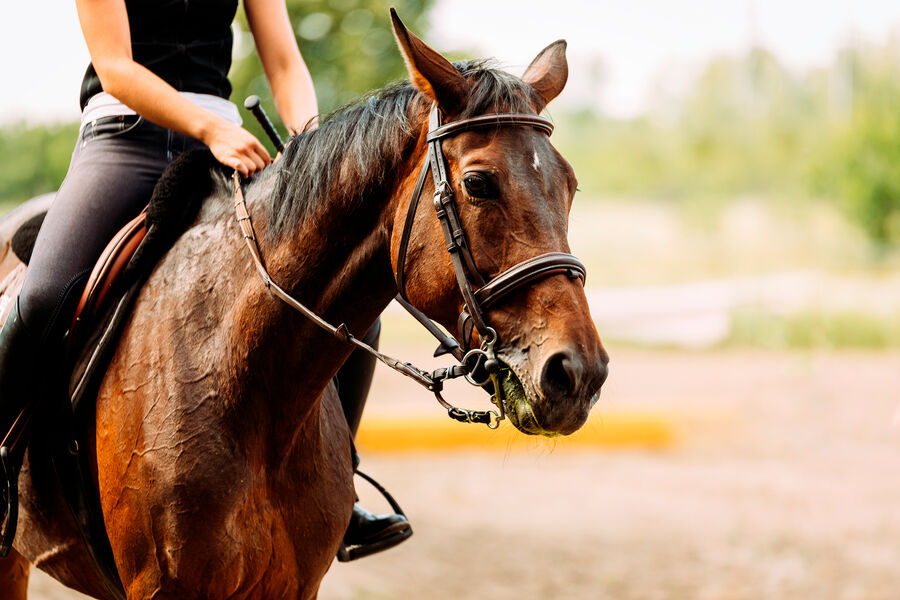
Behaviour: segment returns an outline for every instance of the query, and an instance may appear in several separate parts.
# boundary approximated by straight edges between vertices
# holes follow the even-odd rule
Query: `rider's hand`
[[[219,162],[238,171],[244,178],[259,171],[273,161],[264,146],[249,132],[241,127],[223,120],[213,126],[203,140]]]

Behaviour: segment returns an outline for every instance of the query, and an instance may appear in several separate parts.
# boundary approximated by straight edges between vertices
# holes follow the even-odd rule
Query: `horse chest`
[[[287,441],[276,441],[276,420],[265,410],[246,412],[237,395],[253,393],[241,384],[221,384],[221,372],[182,368],[175,384],[162,377],[137,386],[127,381],[128,375],[110,379],[98,415],[98,454],[102,463],[100,485],[111,541],[117,556],[159,556],[162,549],[164,559],[119,566],[123,580],[171,585],[181,594],[196,597],[296,598],[317,587],[335,556],[353,501],[349,440],[336,396],[331,396],[294,431],[281,422]],[[166,406],[165,397],[189,389],[197,396]],[[232,413],[219,411],[223,402],[236,408]],[[221,573],[218,577],[198,576],[212,572]]]

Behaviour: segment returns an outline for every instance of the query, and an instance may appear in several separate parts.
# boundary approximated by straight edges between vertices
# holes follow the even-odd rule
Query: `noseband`
[[[367,352],[389,367],[413,379],[431,391],[453,419],[464,422],[481,423],[495,429],[506,414],[494,348],[497,341],[497,332],[486,323],[485,311],[503,297],[526,284],[551,275],[562,274],[584,281],[586,270],[580,260],[568,253],[550,252],[522,261],[486,282],[477,269],[464,232],[447,174],[446,162],[441,147],[441,140],[467,130],[516,126],[535,127],[551,134],[553,124],[544,117],[524,113],[488,114],[441,125],[437,106],[433,105],[430,112],[426,159],[413,192],[399,246],[396,279],[398,290],[397,300],[441,342],[441,349],[457,358],[461,364],[428,372],[384,354],[354,336],[345,324],[332,325],[290,295],[274,282],[266,270],[242,191],[240,175],[236,170],[233,175],[236,218],[256,269],[266,289],[330,334]],[[434,205],[440,222],[464,304],[459,320],[460,338],[463,348],[407,301],[405,291],[405,270],[406,254],[418,204],[429,170],[434,180]],[[492,400],[502,412],[459,409],[446,402],[441,395],[444,381],[464,376],[471,384],[483,387],[493,384]],[[473,327],[479,332],[481,348],[467,350]]]
[[[496,342],[497,332],[487,324],[486,310],[507,294],[533,281],[557,274],[565,274],[571,278],[577,278],[584,282],[586,273],[583,263],[572,254],[557,252],[545,253],[518,263],[487,282],[477,268],[459,217],[459,213],[447,172],[446,162],[441,146],[442,140],[462,132],[477,129],[494,129],[505,126],[525,126],[537,128],[550,135],[554,126],[549,119],[536,115],[521,113],[490,114],[454,121],[441,126],[439,109],[433,103],[429,116],[429,131],[427,135],[427,155],[413,191],[399,245],[396,272],[396,282],[400,296],[406,301],[405,272],[406,255],[416,212],[428,172],[432,173],[434,185],[434,204],[464,303],[463,309],[458,319],[459,339],[467,351],[473,327],[478,331],[482,344],[492,346]]]

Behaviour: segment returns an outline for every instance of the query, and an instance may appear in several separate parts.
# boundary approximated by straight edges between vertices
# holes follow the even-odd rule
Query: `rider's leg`
[[[405,516],[397,514],[375,515],[355,503],[350,523],[338,555],[339,560],[344,562],[365,556],[393,547],[409,537],[413,532]],[[355,439],[373,377],[376,360],[372,355],[358,348],[350,356],[337,374],[338,390],[345,416]],[[362,341],[377,349],[381,326],[379,319],[367,332]],[[354,469],[359,458],[355,457]]]
[[[21,293],[0,335],[0,439],[5,437],[24,404],[40,400],[41,385],[51,373],[73,310],[94,263],[113,235],[145,206],[159,177],[172,158],[194,143],[140,119],[114,117],[99,120],[84,129],[78,140],[67,175],[44,221],[37,238]],[[26,442],[12,455],[10,480],[15,481]],[[0,523],[5,520],[6,506],[0,506]],[[27,441],[27,432],[21,432],[22,440]],[[41,421],[39,414],[31,423]]]
[[[142,119],[118,121],[115,116],[111,122],[103,119],[85,127],[80,137],[66,177],[40,229],[20,296],[22,315],[29,327],[45,341],[62,334],[68,323],[62,323],[74,307],[66,305],[66,294],[80,296],[82,285],[72,285],[74,279],[88,276],[96,260],[115,233],[144,208],[159,177],[174,157],[170,132]]]
[[[376,363],[376,359],[368,352],[358,349],[353,351],[336,375],[339,394],[346,419],[355,440],[373,378]],[[377,349],[381,330],[380,318],[366,333],[361,341]]]

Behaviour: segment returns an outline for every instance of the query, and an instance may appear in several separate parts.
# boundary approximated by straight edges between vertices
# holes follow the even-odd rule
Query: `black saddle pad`
[[[36,238],[47,213],[43,212],[35,215],[20,226],[16,231],[10,243],[13,252],[21,261],[27,265],[29,263]]]

